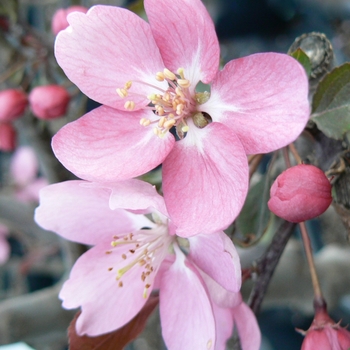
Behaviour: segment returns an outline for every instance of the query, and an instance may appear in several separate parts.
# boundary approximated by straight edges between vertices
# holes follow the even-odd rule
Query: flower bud
[[[34,88],[31,92],[29,96],[29,100],[32,111],[35,116],[41,119],[54,119],[62,116],[66,113],[68,105],[70,100],[70,96],[65,88],[61,86],[57,85],[49,85],[45,86],[39,86]]]
[[[0,123],[0,150],[3,151],[9,152],[14,150],[16,146],[16,132],[14,128],[11,123]]]
[[[305,334],[305,338],[302,344],[301,350],[316,350],[314,349],[323,350],[333,349],[342,350],[348,350],[350,347],[350,332],[345,329],[346,328],[341,327],[339,323],[335,323],[328,315],[322,314],[324,315],[316,315],[314,320],[310,328]]]
[[[70,7],[65,9],[61,9],[57,10],[53,16],[51,26],[52,32],[56,35],[62,30],[66,29],[69,25],[68,21],[67,20],[67,16],[72,12],[81,12],[85,13],[89,10],[88,9],[82,6],[72,6]]]
[[[20,90],[14,89],[8,89],[0,92],[0,122],[8,122],[18,118],[22,115],[28,103],[27,97],[25,93]]]
[[[270,190],[270,199],[267,205],[271,211],[278,216],[290,222],[300,222],[314,218],[320,215],[328,208],[332,201],[331,192],[331,184],[323,172],[318,168],[312,165],[301,164],[290,168],[279,175],[273,184]]]

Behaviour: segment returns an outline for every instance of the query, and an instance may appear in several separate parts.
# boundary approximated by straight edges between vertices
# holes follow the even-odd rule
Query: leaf
[[[300,48],[299,48],[290,54],[290,56],[291,56],[297,60],[304,68],[306,72],[308,77],[310,77],[311,71],[312,71],[311,62],[309,58],[305,52]]]
[[[75,316],[68,329],[69,345],[69,350],[123,350],[125,346],[137,337],[143,330],[149,317],[159,302],[159,296],[151,296],[142,309],[132,320],[121,328],[110,333],[95,337],[83,336],[77,335],[75,327],[76,321],[81,312],[79,311]]]
[[[350,63],[346,63],[333,70],[325,76],[318,86],[313,98],[312,109],[312,119],[320,130],[327,136],[334,139],[339,140],[343,139],[344,135],[350,130]]]

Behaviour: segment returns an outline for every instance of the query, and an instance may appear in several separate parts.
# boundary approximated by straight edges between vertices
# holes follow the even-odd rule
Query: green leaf
[[[309,58],[305,52],[300,48],[299,48],[290,54],[290,56],[291,56],[297,60],[304,68],[306,72],[308,77],[310,77],[311,72],[312,68],[311,66],[311,62]]]
[[[320,130],[327,136],[334,139],[341,140],[348,131],[350,131],[350,63],[346,63],[333,70],[325,76],[318,86],[313,98],[312,109],[312,119]]]

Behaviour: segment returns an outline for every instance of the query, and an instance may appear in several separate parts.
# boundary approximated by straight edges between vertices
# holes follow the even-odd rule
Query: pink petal
[[[9,231],[8,227],[0,223],[0,265],[3,264],[9,259],[10,255],[10,247],[6,237],[8,235]]]
[[[101,106],[74,122],[67,124],[54,136],[52,144],[55,155],[65,167],[79,177],[90,181],[113,182],[138,176],[147,172],[160,164],[171,150],[175,141],[173,136],[168,132],[162,139],[155,135],[151,127],[146,128],[138,123],[141,118],[149,115],[144,111],[136,111],[132,113],[114,110],[105,106]]]
[[[113,184],[112,188],[112,192],[109,204],[111,209],[115,209],[117,208],[122,209],[133,210],[133,212],[149,212],[153,210],[156,210],[163,214],[167,216],[168,214],[165,205],[163,197],[159,195],[155,187],[150,184],[146,182],[135,179],[130,180]]]
[[[18,148],[14,154],[10,166],[10,171],[13,178],[17,185],[23,186],[27,184],[32,181],[36,177],[38,170],[38,161],[34,151],[31,147],[25,146]]]
[[[86,14],[78,12],[73,13],[68,16],[70,27],[59,33],[56,40],[55,51],[56,59],[65,72],[69,79],[79,87],[81,91],[94,100],[112,107],[124,109],[125,100],[120,98],[116,92],[116,88],[123,88],[126,82],[136,80],[150,83],[159,87],[166,85],[157,81],[154,77],[157,72],[163,70],[164,66],[157,46],[153,38],[150,27],[144,20],[129,11],[115,6],[93,6]],[[133,98],[136,103],[147,104],[146,99],[147,95],[156,91],[148,86],[135,82],[130,91],[146,96]]]
[[[185,263],[185,257],[182,252],[177,252],[177,257],[175,263],[166,271],[162,274],[160,289],[160,312],[162,328],[162,334],[168,349],[174,350],[193,349],[214,349],[215,339],[215,322],[210,301],[199,275],[191,265]]]
[[[38,203],[39,201],[39,193],[41,189],[49,185],[48,181],[45,178],[41,177],[35,180],[27,185],[23,188],[16,191],[15,195],[17,199],[23,202],[31,202]]]
[[[166,67],[174,72],[181,67],[185,69],[185,77],[192,82],[191,88],[194,89],[199,80],[205,83],[209,83],[214,77],[219,67],[220,49],[213,22],[201,0],[180,0],[176,1],[158,0],[145,0],[144,3],[153,34],[159,48]]]
[[[138,263],[120,278],[120,280],[116,280],[117,270],[126,265],[125,260],[120,256],[130,248],[128,246],[113,250],[109,255],[105,253],[112,247],[108,244],[101,244],[92,248],[78,259],[71,272],[69,280],[65,282],[59,296],[63,301],[63,307],[68,308],[73,308],[82,307],[82,312],[77,321],[77,331],[79,335],[87,334],[91,336],[95,336],[112,331],[122,326],[133,318],[144,305],[149,295],[145,299],[143,295],[145,284],[140,277],[143,269]],[[119,281],[123,281],[123,286],[119,287]],[[112,266],[113,270],[109,271]]]
[[[259,350],[261,343],[261,334],[260,329],[255,316],[251,309],[244,303],[242,303],[231,311],[234,317],[235,327],[237,327],[240,339],[242,350]]]
[[[163,187],[165,203],[171,218],[177,227],[176,235],[187,237],[202,233],[216,232],[226,228],[236,217],[241,209],[245,199],[248,187],[248,168],[246,156],[242,145],[237,137],[228,130],[223,124],[213,123],[200,130],[193,125],[190,126],[190,130],[184,139],[176,143],[173,149],[163,164]]]
[[[36,209],[35,216],[36,222],[45,229],[55,232],[69,240],[91,245],[95,244],[101,240],[108,241],[112,241],[114,235],[131,232],[145,226],[149,226],[150,222],[147,218],[141,215],[136,215],[123,210],[111,210],[109,207],[109,201],[110,191],[105,189],[97,188],[87,188],[80,185],[85,183],[82,181],[70,181],[51,185],[42,189],[40,193],[40,206]]]
[[[212,304],[216,325],[216,341],[215,350],[226,350],[226,344],[227,340],[231,337],[233,330],[233,321],[231,309],[227,308],[221,308],[214,303]]]
[[[303,67],[293,58],[287,55],[274,53],[261,53],[230,61],[216,77],[211,88],[211,96],[208,102],[200,107],[215,120],[225,124],[237,134],[243,144],[247,154],[258,153],[266,153],[282,147],[294,141],[303,130],[309,118],[308,81]]]
[[[234,292],[238,292],[241,287],[241,272],[240,259],[236,250],[231,240],[230,240],[223,231],[212,234],[206,234],[199,235],[189,238],[190,246],[190,253],[188,257],[203,271],[207,274],[223,287],[229,291]]]

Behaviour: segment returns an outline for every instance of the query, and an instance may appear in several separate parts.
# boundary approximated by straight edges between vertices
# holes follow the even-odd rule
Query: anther
[[[178,74],[180,75],[181,79],[184,79],[184,68],[179,68],[177,71]]]
[[[105,254],[111,254],[113,252],[109,250],[110,251],[106,251]]]
[[[112,247],[115,247],[119,244],[115,241],[112,241],[111,244]]]
[[[122,258],[125,260],[127,258],[126,254],[122,254]]]
[[[132,81],[129,81],[125,83],[124,88],[125,89],[127,90],[131,88],[132,84]]]
[[[119,287],[123,287],[123,282],[121,281],[119,281],[118,285]]]
[[[124,104],[124,108],[130,111],[134,110],[135,106],[135,102],[133,101],[128,101]]]
[[[176,121],[175,119],[171,119],[171,120],[166,121],[163,125],[164,128],[169,129],[173,126],[175,125]]]
[[[165,117],[161,117],[158,122],[158,125],[161,129],[166,121],[166,118]]]
[[[117,88],[116,91],[121,98],[125,98],[128,94],[127,90],[125,89],[123,89]]]
[[[163,72],[165,77],[166,78],[173,81],[173,80],[177,79],[176,78],[175,74],[166,68],[165,67]]]
[[[190,126],[186,125],[182,127],[181,130],[183,132],[188,132],[189,131],[189,127]]]
[[[191,85],[189,80],[185,79],[178,79],[177,82],[177,84],[183,88],[187,88]]]
[[[161,72],[157,72],[155,77],[156,79],[156,80],[160,81],[164,81],[164,77],[165,78],[163,73]]]
[[[113,269],[113,267],[110,267],[109,266],[108,271],[112,271]]]

